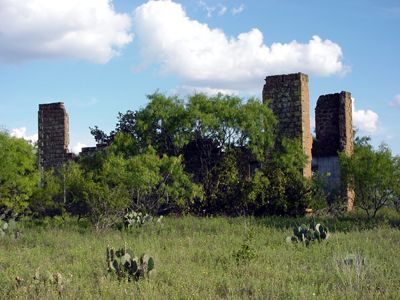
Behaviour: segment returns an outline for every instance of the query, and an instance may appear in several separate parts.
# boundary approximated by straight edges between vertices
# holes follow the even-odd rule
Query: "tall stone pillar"
[[[48,170],[52,168],[59,168],[64,163],[68,156],[69,134],[69,130],[68,115],[62,102],[57,103],[43,104],[39,104],[38,119],[38,139],[39,161],[39,169],[42,171]]]
[[[294,74],[267,76],[265,80],[266,82],[263,89],[263,102],[269,106],[277,118],[278,122],[276,130],[277,137],[297,138],[301,141],[304,152],[307,156],[308,160],[302,171],[305,177],[311,177],[311,155],[312,139],[310,131],[309,99],[308,80],[308,75],[301,73]]]
[[[341,187],[340,177],[339,152],[343,152],[347,155],[351,155],[353,151],[352,107],[351,93],[342,91],[341,93],[330,94],[321,96],[318,99],[315,111],[316,129],[316,139],[313,146],[313,168],[324,176],[327,188],[331,192],[335,191],[340,193],[347,198],[347,202],[348,210],[352,210],[354,199],[354,195],[353,191],[345,187]]]

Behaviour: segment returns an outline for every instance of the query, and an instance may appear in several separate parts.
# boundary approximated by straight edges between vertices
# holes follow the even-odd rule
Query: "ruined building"
[[[354,195],[352,191],[347,189],[343,189],[340,184],[340,169],[338,152],[343,152],[347,155],[351,155],[353,150],[352,110],[351,93],[342,91],[341,93],[330,94],[321,96],[318,99],[315,111],[316,135],[312,150],[312,160],[313,170],[318,172],[325,177],[324,179],[327,190],[333,192],[340,193],[348,199],[348,210],[351,210],[353,206]]]
[[[308,160],[302,171],[305,177],[311,177],[311,157],[312,139],[310,131],[309,101],[308,78],[307,74],[297,73],[295,74],[268,76],[262,92],[263,102],[269,106],[277,118],[278,122],[275,134],[279,138],[287,137],[300,139],[304,151],[308,158]]]
[[[351,96],[348,92],[319,96],[315,112],[316,128],[316,136],[314,142],[311,135],[310,127],[308,78],[307,74],[297,73],[295,74],[268,76],[262,92],[263,102],[271,108],[278,120],[275,135],[279,138],[287,137],[300,139],[303,149],[308,158],[307,162],[302,171],[305,177],[311,177],[312,171],[320,173],[324,178],[327,191],[332,194],[337,193],[347,196],[348,202],[348,210],[352,210],[353,200],[353,193],[347,189],[343,189],[340,185],[340,170],[338,152],[345,152],[348,156],[353,152],[352,133],[352,113]],[[68,117],[63,103],[39,104],[39,164],[42,171],[55,167],[59,167],[69,157],[68,150]],[[82,150],[82,154],[89,154],[95,151],[99,147],[89,147]]]
[[[38,119],[38,139],[39,161],[39,169],[42,171],[48,170],[52,168],[58,168],[68,159],[69,131],[68,115],[62,102],[57,103],[43,104],[39,104]]]
[[[276,132],[278,138],[288,137],[300,139],[304,152],[309,159],[303,169],[303,176],[311,177],[312,171],[317,172],[322,176],[325,183],[325,188],[331,195],[340,194],[347,197],[349,211],[353,208],[353,192],[342,188],[340,182],[340,170],[338,153],[343,151],[350,156],[353,150],[352,134],[352,115],[351,94],[347,92],[325,95],[319,97],[315,111],[316,139],[312,140],[310,129],[308,80],[307,74],[297,73],[296,74],[267,76],[263,91],[263,102],[271,108],[278,120]]]

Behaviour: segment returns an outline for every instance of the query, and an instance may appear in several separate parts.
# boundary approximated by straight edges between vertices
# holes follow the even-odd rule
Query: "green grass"
[[[0,239],[0,299],[50,299],[55,298],[86,299],[242,299],[398,299],[400,292],[400,241],[399,222],[382,218],[370,222],[360,217],[321,220],[332,230],[328,241],[307,246],[285,243],[286,236],[291,235],[290,226],[304,220],[272,217],[259,219],[249,218],[222,218],[169,217],[164,219],[163,226],[151,225],[128,232],[113,230],[98,232],[70,220],[64,224],[60,220],[42,225],[26,223],[19,238]],[[120,282],[106,272],[105,254],[106,246],[123,247],[126,242],[139,256],[143,251],[155,259],[155,270],[150,278],[136,282]],[[42,273],[48,271],[61,273],[65,282],[62,289],[52,284],[35,284],[33,278],[37,270]],[[237,261],[234,256],[242,247],[245,242],[255,254],[254,259]],[[358,255],[365,259],[365,263],[351,266],[344,264],[344,259],[351,254]],[[251,230],[255,238],[246,242],[246,237]],[[18,287],[15,276],[25,279]]]

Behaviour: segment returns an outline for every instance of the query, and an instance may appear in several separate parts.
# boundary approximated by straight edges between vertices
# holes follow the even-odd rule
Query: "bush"
[[[356,140],[353,156],[349,157],[344,154],[340,154],[340,161],[343,185],[349,187],[354,190],[355,196],[355,204],[366,212],[369,217],[375,217],[378,211],[384,206],[390,203],[393,203],[399,199],[400,195],[400,165],[398,157],[393,157],[390,150],[387,145],[383,144],[376,150],[369,144],[369,140],[365,138]]]
[[[35,150],[26,140],[11,137],[6,133],[0,131],[0,211],[5,208],[9,208],[16,212],[22,212],[28,207],[30,198],[35,188],[39,182],[39,175],[37,171]]]

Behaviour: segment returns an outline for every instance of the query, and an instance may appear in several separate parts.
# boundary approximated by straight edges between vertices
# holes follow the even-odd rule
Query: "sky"
[[[395,154],[400,154],[400,0],[340,0],[332,1],[310,0],[182,0],[146,1],[126,0],[0,0],[0,129],[9,131],[11,135],[31,140],[37,139],[37,110],[40,103],[64,102],[69,117],[70,131],[70,150],[77,153],[82,146],[93,146],[95,142],[90,133],[89,127],[97,126],[107,132],[115,128],[118,113],[139,109],[147,104],[147,95],[157,91],[170,95],[183,96],[196,92],[234,94],[246,99],[254,96],[260,99],[265,77],[269,75],[303,72],[309,75],[310,111],[313,124],[316,101],[320,95],[348,91],[353,95],[353,124],[360,136],[370,136],[373,144],[387,143]]]

